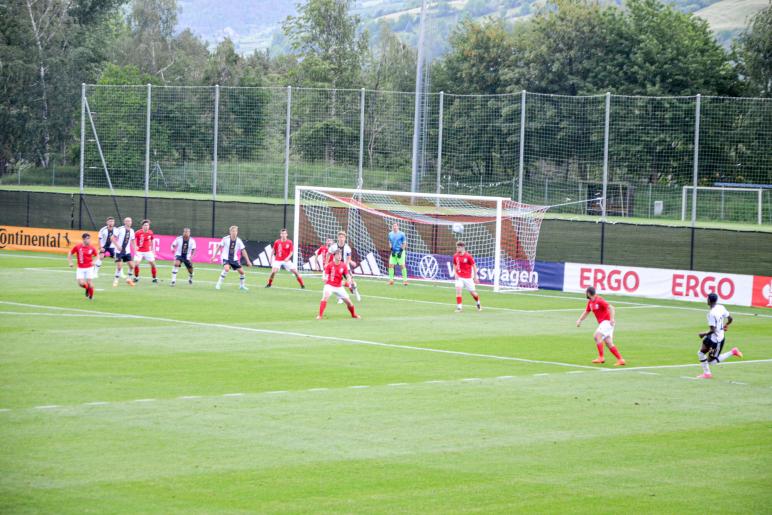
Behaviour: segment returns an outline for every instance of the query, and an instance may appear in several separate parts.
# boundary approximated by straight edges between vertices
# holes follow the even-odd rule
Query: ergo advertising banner
[[[563,291],[582,292],[588,287],[593,286],[601,293],[689,301],[704,302],[710,293],[716,293],[722,303],[744,306],[772,307],[772,277],[651,268],[567,263],[565,265]]]

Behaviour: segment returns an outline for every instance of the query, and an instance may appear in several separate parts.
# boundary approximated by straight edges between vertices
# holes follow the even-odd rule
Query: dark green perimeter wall
[[[692,237],[690,228],[629,224],[605,224],[605,229],[600,223],[548,219],[543,222],[536,259],[547,261],[566,261],[584,263],[600,263],[603,249],[603,263],[617,265],[689,269],[692,256]],[[160,234],[176,234],[185,226],[190,227],[194,235],[213,236],[225,235],[230,225],[238,225],[243,238],[255,242],[269,242],[275,239],[279,228],[286,225],[291,234],[293,213],[292,205],[233,202],[215,202],[198,200],[150,198],[147,202],[147,217],[153,220],[153,230]],[[77,194],[0,191],[0,224],[7,225],[40,227],[98,229],[107,216],[132,216],[136,221],[145,217],[145,199],[140,197],[86,196],[83,202]],[[695,270],[745,274],[772,275],[772,232],[695,229],[693,256]]]

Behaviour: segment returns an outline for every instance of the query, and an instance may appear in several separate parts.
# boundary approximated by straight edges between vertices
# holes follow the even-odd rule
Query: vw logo
[[[431,255],[425,255],[421,260],[419,264],[419,272],[422,277],[426,279],[433,279],[437,276],[439,269],[439,265],[436,259]]]
[[[772,281],[770,281],[770,283],[764,286],[762,290],[762,295],[768,299],[768,306],[772,306]],[[422,260],[422,264],[423,266],[423,262]]]

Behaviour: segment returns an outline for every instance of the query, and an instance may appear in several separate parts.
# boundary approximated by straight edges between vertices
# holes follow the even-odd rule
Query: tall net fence
[[[553,206],[549,216],[606,216],[636,219],[691,220],[694,204],[696,221],[752,224],[772,224],[772,99],[708,97],[559,96],[526,92],[502,95],[456,95],[433,92],[422,97],[420,148],[413,167],[415,93],[362,90],[287,88],[113,86],[87,85],[83,96],[82,172],[76,151],[56,172],[26,168],[0,178],[3,184],[62,186],[83,186],[83,192],[157,196],[282,202],[291,201],[294,185],[409,191],[414,183],[416,192],[500,196],[526,203]]]

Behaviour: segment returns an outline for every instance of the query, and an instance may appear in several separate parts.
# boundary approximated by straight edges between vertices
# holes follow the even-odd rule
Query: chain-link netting
[[[216,194],[259,200],[291,198],[295,185],[301,185],[407,191],[413,182],[419,192],[505,196],[528,203],[554,206],[550,213],[598,216],[603,210],[604,168],[608,168],[605,204],[607,216],[690,221],[696,158],[697,162],[697,221],[772,224],[772,99],[702,97],[699,116],[699,146],[694,150],[698,97],[566,96],[526,93],[499,95],[426,94],[422,98],[416,167],[412,166],[415,93],[351,89],[116,86],[90,86],[86,87],[83,178],[84,188],[142,192],[147,184],[152,196],[160,192],[189,196],[213,194],[212,177],[217,174]],[[57,185],[57,176],[47,171],[44,178],[31,171],[12,176],[7,182]],[[61,184],[73,185],[71,174],[60,175]]]

